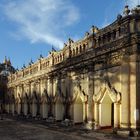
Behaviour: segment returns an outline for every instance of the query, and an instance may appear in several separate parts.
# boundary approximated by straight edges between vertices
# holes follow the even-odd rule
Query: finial
[[[92,34],[94,34],[98,33],[99,30],[98,27],[97,27],[93,25],[90,30],[91,35]]]
[[[70,45],[75,42],[70,38],[68,40],[68,44]]]
[[[130,12],[129,6],[127,4],[124,9],[123,15],[124,14],[126,16],[128,16]]]
[[[43,58],[42,54],[40,54],[40,59]]]
[[[98,33],[99,30],[98,27],[94,26],[94,32],[95,34]]]
[[[8,57],[7,64],[10,65],[11,65],[10,57],[9,59]]]
[[[56,52],[56,48],[55,50],[54,46],[52,46],[52,52]]]
[[[68,46],[66,45],[68,44],[64,43],[64,47]]]
[[[18,71],[19,70],[17,66],[16,71]]]
[[[88,37],[89,36],[89,32],[86,32],[85,35],[85,37]]]
[[[122,15],[120,14],[118,14],[117,19],[118,21],[122,19]]]
[[[5,55],[4,64],[7,64],[7,57]]]
[[[23,64],[22,71],[25,67],[26,68],[25,64]]]
[[[30,63],[33,64],[33,60],[31,59]]]
[[[33,64],[33,60],[31,59],[29,63],[29,65],[32,65]]]

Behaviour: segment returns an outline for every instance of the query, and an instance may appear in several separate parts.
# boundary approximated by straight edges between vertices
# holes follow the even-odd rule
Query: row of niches
[[[88,47],[88,44],[84,44],[80,45],[77,45],[73,47],[73,46],[70,47],[68,53],[69,53],[69,57],[73,57],[85,52]],[[53,59],[53,63],[54,65],[60,63],[64,60],[65,56],[64,54],[60,54],[58,55],[54,55]]]
[[[98,37],[96,37],[96,41],[98,44],[98,46],[101,46],[114,40],[119,38],[121,36],[130,32],[130,24],[129,22],[127,23],[122,24],[124,25],[119,25],[119,22],[118,25],[121,26],[109,32],[102,34],[103,35],[98,35]],[[123,15],[121,15],[119,14],[117,18],[117,22],[118,22],[122,19],[130,15],[138,15],[139,17],[140,13],[140,5],[138,5],[132,9],[130,10],[128,5],[126,5],[123,12]],[[99,34],[102,32],[103,31],[99,31]]]
[[[56,64],[62,62],[64,59],[64,54],[60,54],[62,53],[59,54],[53,57],[53,64]]]
[[[40,64],[42,65],[40,66],[41,68],[40,67],[41,70],[46,68],[49,67],[50,63],[49,59],[48,61],[46,61]]]
[[[71,57],[76,56],[86,51],[86,50],[88,46],[89,45],[84,44],[82,45],[81,45],[71,49],[70,51],[70,55]]]
[[[102,35],[97,37],[96,40],[97,47],[98,46],[102,46],[113,41],[117,39],[120,39],[118,38],[125,34],[130,33],[128,32],[129,30],[127,23],[126,25],[124,25],[118,28],[106,33]]]

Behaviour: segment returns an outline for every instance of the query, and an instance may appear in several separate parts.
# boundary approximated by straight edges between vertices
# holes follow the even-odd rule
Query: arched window
[[[57,63],[57,58],[55,58],[55,63]]]
[[[57,62],[61,61],[60,60],[58,55]]]
[[[107,35],[108,39],[108,43],[111,39],[111,35],[109,31]]]
[[[80,54],[82,51],[82,46],[80,44]]]
[[[78,53],[78,46],[76,49],[76,56]]]
[[[103,43],[105,43],[105,39],[106,39],[104,34],[102,38]]]
[[[117,38],[116,37],[116,30],[114,30],[113,33],[113,39]]]
[[[62,61],[62,55],[60,53],[60,61]]]
[[[119,31],[119,37],[121,34],[121,28],[119,26],[118,33]]]
[[[83,51],[84,53],[86,49],[86,45],[84,43],[83,47]]]
[[[75,50],[73,48],[73,56],[75,56]]]
[[[101,43],[101,37],[99,35],[98,42],[99,47]]]

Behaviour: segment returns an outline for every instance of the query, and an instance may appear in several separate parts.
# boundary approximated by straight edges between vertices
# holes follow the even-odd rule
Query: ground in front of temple
[[[59,125],[59,123],[51,123],[53,124],[48,123],[45,121],[38,121],[32,120],[28,121],[23,119],[23,120],[16,118],[5,118],[2,120],[0,120],[0,140],[57,140],[55,139],[64,140],[120,140],[129,139],[131,140],[140,139],[140,138],[130,137],[124,137],[113,134],[110,130],[104,130],[99,132],[97,131],[87,131],[83,129],[81,125],[73,126],[68,127]]]

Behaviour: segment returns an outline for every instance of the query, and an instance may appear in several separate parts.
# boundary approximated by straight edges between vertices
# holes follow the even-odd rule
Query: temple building
[[[84,38],[76,42],[70,39],[64,45],[63,49],[59,51],[52,50],[47,57],[41,57],[35,62],[30,61],[29,65],[25,66],[20,70],[18,70],[13,73],[9,73],[7,87],[7,101],[5,104],[5,108],[6,112],[19,115],[22,115],[26,117],[39,118],[45,119],[48,121],[63,121],[61,122],[69,121],[74,124],[79,123],[83,123],[87,129],[100,129],[109,127],[113,129],[120,130],[138,130],[140,126],[140,55],[140,5],[131,10],[126,6],[122,15],[118,15],[115,21],[111,24],[99,30],[96,26],[92,26],[89,32],[86,32]]]
[[[15,71],[14,67],[11,65],[11,62],[9,58],[8,60],[5,56],[4,62],[0,64],[0,111],[4,110],[4,105],[6,104],[7,94],[7,85],[8,81],[7,77],[11,74],[13,74]]]

